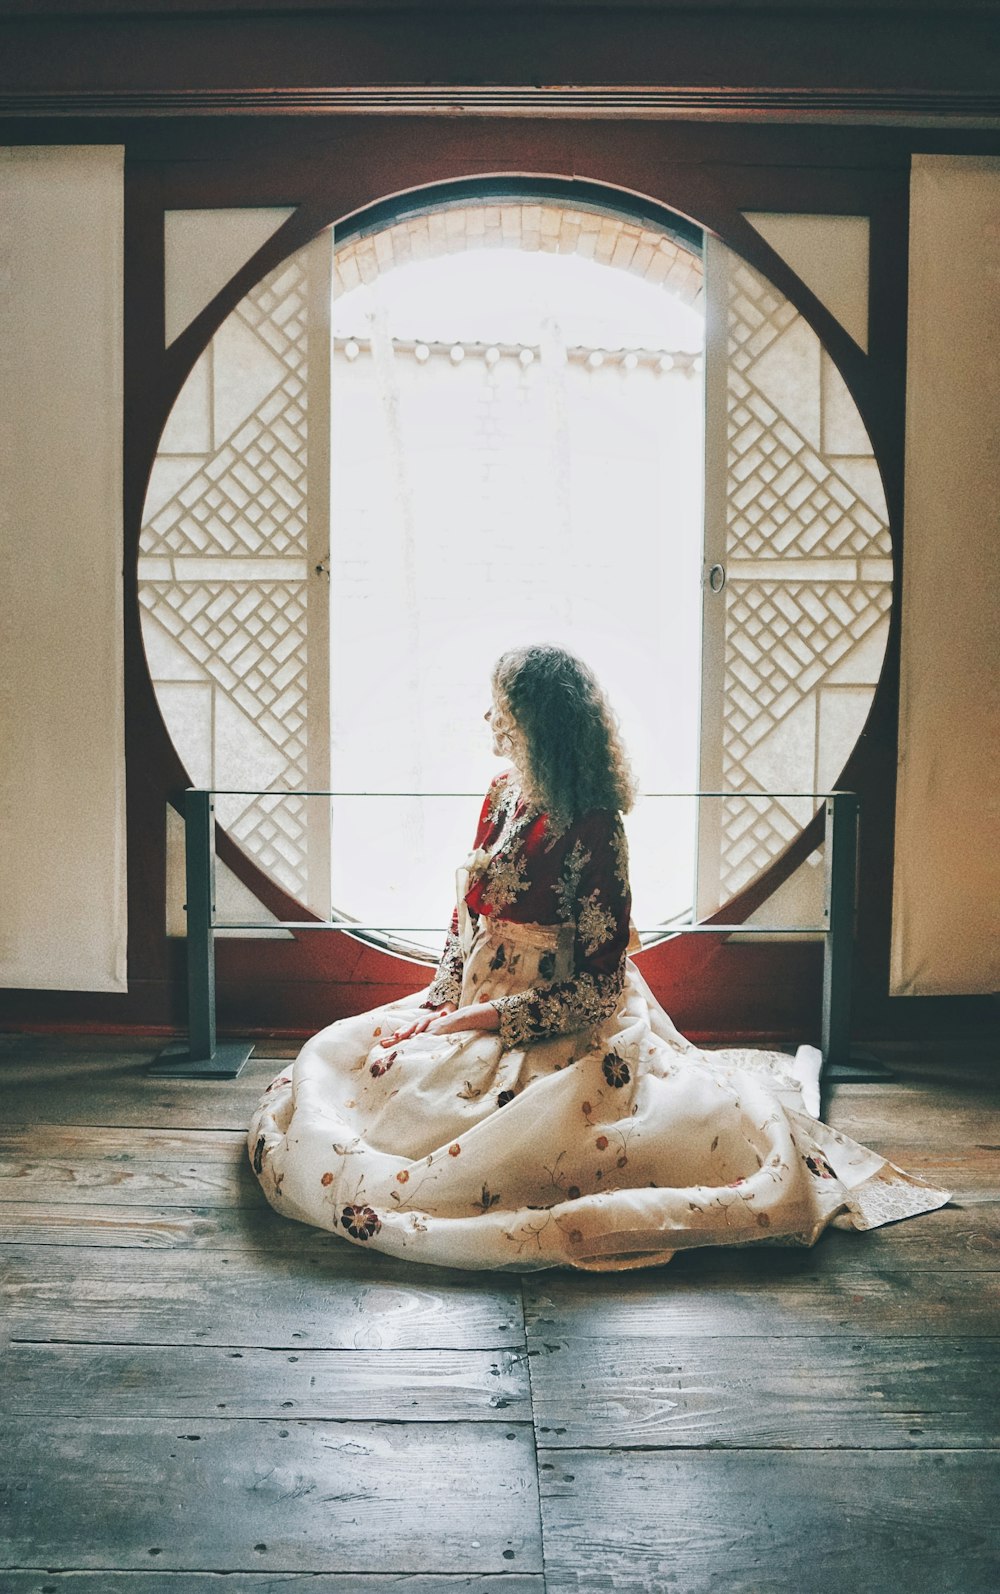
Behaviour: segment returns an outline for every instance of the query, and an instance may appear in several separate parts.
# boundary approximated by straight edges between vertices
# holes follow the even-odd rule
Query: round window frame
[[[887,502],[893,576],[889,636],[865,720],[835,786],[847,779],[880,706],[892,650],[892,629],[898,626],[898,549],[878,430],[859,387],[857,364],[842,358],[849,347],[866,360],[825,307],[736,210],[729,226],[704,224],[660,199],[611,182],[583,178],[517,173],[497,173],[441,179],[382,196],[340,216],[315,203],[299,206],[262,249],[217,294],[167,350],[169,389],[145,461],[141,480],[140,509],[158,449],[159,441],[191,370],[222,324],[250,289],[322,233],[333,228],[336,246],[362,239],[411,218],[473,204],[536,203],[587,210],[656,229],[682,247],[700,255],[705,235],[714,235],[783,294],[808,323],[843,380],[869,440]],[[822,841],[822,807],[761,871],[701,923],[738,923],[766,901]],[[223,833],[244,866],[245,881],[263,903],[268,897],[294,906],[297,917],[315,918],[234,839]],[[395,961],[426,966],[433,959],[395,947],[380,935],[352,932],[346,919],[343,932]],[[158,705],[140,628],[140,647],[149,690]],[[184,767],[160,711],[163,734],[179,769]],[[661,947],[675,933],[665,924],[663,937],[642,950]],[[135,608],[138,613],[137,568],[139,537],[134,564]]]

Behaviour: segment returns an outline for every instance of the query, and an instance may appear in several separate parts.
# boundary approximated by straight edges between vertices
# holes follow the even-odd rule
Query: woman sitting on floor
[[[812,1117],[818,1054],[804,1046],[796,1057],[758,1050],[700,1051],[678,1033],[630,960],[630,889],[623,823],[634,794],[627,760],[606,700],[587,666],[559,648],[538,645],[506,653],[495,667],[490,721],[494,752],[512,762],[487,792],[472,852],[459,872],[458,898],[441,964],[430,987],[396,1003],[334,1023],[307,1043],[293,1066],[269,1086],[250,1126],[248,1147],[264,1193],[278,1212],[394,1255],[457,1267],[525,1269],[560,1265],[613,1270],[667,1262],[679,1248],[768,1240],[811,1245],[829,1222],[864,1228],[936,1208],[948,1199]]]

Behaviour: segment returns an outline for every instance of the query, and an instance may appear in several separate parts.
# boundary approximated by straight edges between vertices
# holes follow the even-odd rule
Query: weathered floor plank
[[[524,1279],[525,1318],[530,1332],[544,1339],[597,1338],[610,1342],[638,1336],[664,1340],[673,1335],[836,1337],[868,1335],[977,1337],[995,1335],[1000,1317],[1000,1272],[912,1269],[901,1263],[874,1271],[861,1258],[838,1266],[832,1258],[769,1251],[765,1254],[755,1248],[753,1257],[740,1252],[679,1256],[665,1269],[594,1280],[552,1273]]]
[[[5,1573],[4,1594],[546,1594],[542,1575],[506,1573],[480,1575],[436,1573],[428,1575],[405,1573],[358,1574],[296,1573],[241,1573],[235,1588],[232,1574],[213,1572],[176,1572],[139,1569],[127,1572],[33,1571],[10,1571]]]
[[[328,1244],[326,1231],[285,1219],[271,1209],[261,1197],[253,1207],[208,1207],[152,1204],[82,1203],[47,1201],[9,1203],[0,1208],[0,1245],[11,1244],[168,1249],[178,1247],[199,1249],[300,1252]]]
[[[4,1163],[16,1160],[67,1159],[75,1161],[99,1159],[114,1162],[137,1162],[196,1161],[201,1164],[220,1161],[228,1165],[238,1156],[245,1154],[246,1133],[240,1130],[204,1130],[189,1128],[105,1127],[70,1124],[17,1124],[6,1122],[0,1129],[0,1159]]]
[[[147,1049],[107,1052],[96,1049],[80,1053],[68,1046],[58,1051],[10,1049],[0,1061],[0,1074],[5,1104],[5,1116],[9,1123],[75,1125],[110,1127],[192,1128],[203,1130],[244,1130],[261,1093],[284,1065],[268,1059],[252,1058],[236,1080],[164,1080],[148,1075],[147,1068],[159,1049],[153,1044]]]
[[[990,1189],[1000,1194],[1000,1151],[995,1144],[927,1145],[899,1146],[886,1136],[871,1136],[869,1143],[872,1149],[900,1164],[923,1181],[945,1187],[958,1195],[964,1182],[974,1188]]]
[[[243,1149],[234,1148],[226,1161],[167,1161],[84,1158],[31,1161],[11,1156],[0,1157],[0,1204],[49,1199],[85,1204],[95,1201],[107,1204],[158,1203],[162,1205],[258,1206],[262,1197]]]
[[[313,1346],[317,1348],[488,1348],[519,1343],[519,1288],[508,1276],[450,1273],[388,1259],[319,1235],[316,1249],[299,1255],[170,1251],[158,1253],[104,1249],[5,1247],[2,1253],[5,1304],[11,1338],[127,1343]],[[992,1335],[1000,1318],[1000,1271],[909,1268],[904,1262],[870,1270],[861,1256],[845,1258],[754,1247],[679,1256],[667,1268],[600,1278],[557,1271],[525,1276],[523,1288],[529,1325],[544,1337],[619,1337],[700,1334],[839,1336],[862,1333]]]
[[[911,1594],[995,1594],[1000,1538],[995,1507],[1000,1480],[1000,1452],[843,1452],[707,1451],[620,1453],[604,1450],[541,1453],[540,1478],[548,1594],[657,1594],[662,1589],[687,1594],[797,1594],[810,1587],[849,1591],[882,1590]]]
[[[527,1364],[523,1352],[457,1350],[327,1351],[244,1348],[14,1343],[7,1352],[0,1395],[0,1411],[14,1416],[93,1417],[288,1419],[447,1422],[476,1420],[507,1423],[532,1419]]]
[[[833,1127],[867,1144],[867,1137],[875,1137],[898,1146],[942,1146],[953,1150],[964,1145],[985,1142],[1000,1144],[1000,1090],[959,1089],[910,1085],[837,1086],[831,1098],[829,1121]]]
[[[310,1571],[539,1572],[541,1560],[533,1444],[527,1425],[200,1421],[182,1428],[177,1421],[10,1418],[0,1459],[0,1520],[8,1525],[0,1544],[0,1566],[99,1569],[110,1561],[118,1568],[149,1567],[225,1571],[297,1570]],[[38,1486],[48,1474],[60,1480],[56,1490]]]
[[[517,1280],[412,1266],[372,1253],[316,1231],[317,1247],[304,1254],[196,1251],[146,1252],[113,1248],[5,1247],[0,1255],[0,1276],[7,1329],[12,1339],[134,1344],[250,1346],[296,1349],[492,1349],[523,1344],[520,1293]]]
[[[1000,1201],[999,1197],[969,1204],[954,1202],[916,1219],[903,1221],[859,1234],[853,1231],[829,1230],[821,1238],[819,1255],[824,1259],[829,1256],[835,1265],[841,1259],[860,1260],[877,1271],[900,1262],[911,1270],[1000,1268]]]
[[[606,1343],[598,1339],[530,1340],[532,1394],[539,1444],[551,1448],[605,1447],[836,1449],[990,1449],[1000,1444],[1000,1398],[996,1393],[1000,1339],[891,1339],[843,1341],[801,1337],[743,1340],[706,1337],[624,1341],[617,1355],[609,1356]]]
[[[48,1571],[10,1571],[5,1573],[4,1594],[545,1594],[542,1574],[505,1573],[480,1575],[436,1573],[428,1575],[390,1572],[378,1574],[278,1573],[240,1573],[236,1588],[232,1574],[213,1572],[177,1572],[140,1569],[126,1572]]]

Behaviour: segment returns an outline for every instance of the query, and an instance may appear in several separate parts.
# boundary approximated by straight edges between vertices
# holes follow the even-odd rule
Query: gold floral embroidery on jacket
[[[629,887],[629,854],[627,838],[621,819],[617,817],[610,843],[614,859],[614,873],[623,890],[627,891]]]
[[[489,816],[494,823],[501,819],[506,819],[516,806],[518,798],[518,790],[515,782],[509,777],[505,779],[498,777],[490,787],[487,800]]]
[[[530,883],[527,877],[526,862],[521,846],[518,844],[501,853],[495,853],[486,869],[483,895],[485,903],[497,910],[503,909],[515,901],[517,896],[528,889]]]
[[[597,1026],[615,1013],[624,986],[625,962],[624,956],[613,973],[596,975],[586,972],[547,990],[532,989],[492,1001],[499,1015],[499,1037],[504,1051],[555,1035]]]
[[[443,954],[439,962],[435,977],[429,989],[427,1000],[428,1005],[439,1006],[447,1002],[459,1004],[464,966],[464,957],[459,937],[453,930],[449,930]]]
[[[585,956],[590,956],[612,939],[617,929],[617,922],[614,915],[599,902],[599,891],[595,890],[579,902],[577,914],[577,930]]]
[[[578,839],[565,859],[560,880],[556,883],[555,891],[560,919],[567,921],[575,919],[581,879],[584,871],[591,860],[591,854]]]

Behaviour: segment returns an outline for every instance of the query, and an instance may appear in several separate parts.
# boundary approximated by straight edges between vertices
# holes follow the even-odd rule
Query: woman
[[[630,894],[622,813],[632,805],[633,782],[609,706],[588,668],[558,647],[530,647],[506,653],[496,665],[489,721],[495,750],[514,766],[494,779],[483,806],[472,854],[459,872],[458,900],[438,973],[430,987],[403,1001],[333,1024],[306,1044],[293,1067],[270,1085],[249,1128],[250,1157],[269,1202],[286,1215],[398,1256],[458,1267],[619,1269],[666,1262],[681,1247],[765,1240],[811,1244],[829,1222],[863,1228],[938,1207],[948,1199],[815,1119],[818,1053],[803,1047],[796,1058],[760,1051],[700,1052],[678,1033],[630,961]]]

